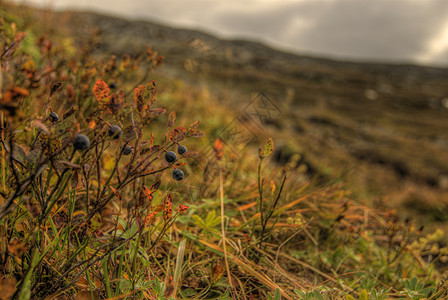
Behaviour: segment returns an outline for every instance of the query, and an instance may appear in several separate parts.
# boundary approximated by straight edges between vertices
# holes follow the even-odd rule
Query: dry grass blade
[[[252,263],[247,263],[243,261],[236,256],[230,253],[227,253],[228,257],[236,264],[247,272],[253,276],[263,284],[269,288],[274,292],[278,289],[282,295],[284,297],[289,300],[293,300],[290,295],[289,295],[280,287],[268,277],[265,275],[260,273],[255,270],[256,265]],[[198,238],[198,242],[199,242],[208,247],[214,250],[223,254],[224,256],[224,250],[218,246],[210,242]]]
[[[174,275],[174,290],[173,294],[176,295],[177,290],[179,283],[179,279],[181,278],[182,268],[184,258],[186,242],[186,238],[179,243],[179,246],[177,254],[175,270]]]

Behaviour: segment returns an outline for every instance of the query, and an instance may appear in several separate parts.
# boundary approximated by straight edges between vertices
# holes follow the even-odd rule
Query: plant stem
[[[223,248],[225,263],[226,267],[227,277],[231,291],[232,298],[235,299],[233,291],[234,290],[232,282],[230,269],[227,255],[226,240],[225,230],[225,226],[224,201],[224,195],[223,180],[223,176],[221,168],[219,171],[219,180],[220,188],[219,186],[220,194],[221,218],[221,231]]]

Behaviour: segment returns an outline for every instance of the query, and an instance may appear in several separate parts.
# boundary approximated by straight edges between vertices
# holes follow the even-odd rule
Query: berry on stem
[[[187,152],[187,148],[183,145],[179,145],[177,150],[180,155],[185,154],[183,153]]]
[[[172,177],[173,175],[173,177],[176,181],[180,181],[184,178],[184,174],[182,170],[178,169],[174,169],[173,172]]]
[[[73,145],[76,150],[83,150],[87,149],[90,145],[90,141],[88,137],[86,135],[82,134],[78,134],[75,138],[73,142]]]
[[[169,163],[174,163],[178,159],[176,154],[172,151],[167,151],[165,154],[165,160]]]
[[[121,135],[122,131],[120,127],[116,125],[112,125],[111,127],[110,125],[108,132],[109,136],[113,138],[114,139],[119,139]]]
[[[51,112],[49,115],[50,120],[53,124],[54,123],[58,121],[59,121],[59,117],[58,116],[55,112]]]
[[[123,154],[126,155],[128,155],[132,153],[132,147],[131,147],[127,145],[124,150]]]

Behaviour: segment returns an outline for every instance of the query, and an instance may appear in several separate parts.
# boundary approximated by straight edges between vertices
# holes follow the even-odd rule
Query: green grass
[[[2,54],[1,142],[2,150],[0,188],[0,288],[5,298],[24,299],[160,299],[437,299],[445,298],[448,250],[443,243],[443,231],[424,235],[412,221],[403,222],[402,214],[385,206],[370,207],[353,198],[349,189],[339,182],[310,178],[303,167],[296,167],[292,161],[280,167],[272,161],[276,147],[276,137],[247,145],[223,143],[213,137],[233,120],[234,113],[215,99],[226,101],[229,93],[212,93],[206,88],[158,73],[159,55],[143,51],[139,56],[99,54],[95,51],[99,36],[94,34],[67,42],[57,30],[39,40],[43,29],[28,15],[20,14],[14,7],[2,8],[0,22],[3,38],[0,45]],[[190,151],[173,164],[164,162],[164,151],[177,149],[176,143],[185,144]],[[90,147],[76,152],[71,142],[80,131],[90,138]],[[116,123],[124,130],[119,140],[108,136],[108,127]],[[186,174],[185,180],[177,182],[171,176],[173,168],[181,168]],[[50,111],[58,112],[61,121],[53,123],[47,118]],[[123,155],[126,144],[133,147],[131,155]],[[27,33],[23,41],[16,38],[21,30]],[[107,88],[113,81],[118,88]]]

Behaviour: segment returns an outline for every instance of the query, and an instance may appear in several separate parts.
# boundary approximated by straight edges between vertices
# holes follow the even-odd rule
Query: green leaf
[[[324,300],[323,296],[322,295],[318,290],[314,290],[313,292],[314,296],[315,299],[320,300]]]
[[[213,210],[211,210],[208,214],[206,218],[205,223],[206,224],[208,225],[212,223],[216,216],[216,212]]]
[[[18,300],[26,300],[30,299],[31,294],[32,278],[33,273],[38,263],[39,259],[39,253],[37,249],[38,248],[35,248],[32,255],[31,264],[29,268],[23,281],[22,287],[19,296]]]
[[[274,299],[275,300],[281,300],[281,295],[280,290],[278,287],[275,292]]]
[[[142,97],[144,100],[144,102],[148,102],[150,106],[151,105],[156,101],[156,86],[154,81],[152,79],[152,81],[145,85],[142,92]]]
[[[203,228],[207,227],[206,226],[205,222],[203,221],[201,217],[196,214],[195,213],[192,217],[192,220],[193,218],[195,224]]]
[[[360,300],[368,300],[368,295],[366,290],[364,289],[363,289],[360,294],[359,299]]]

